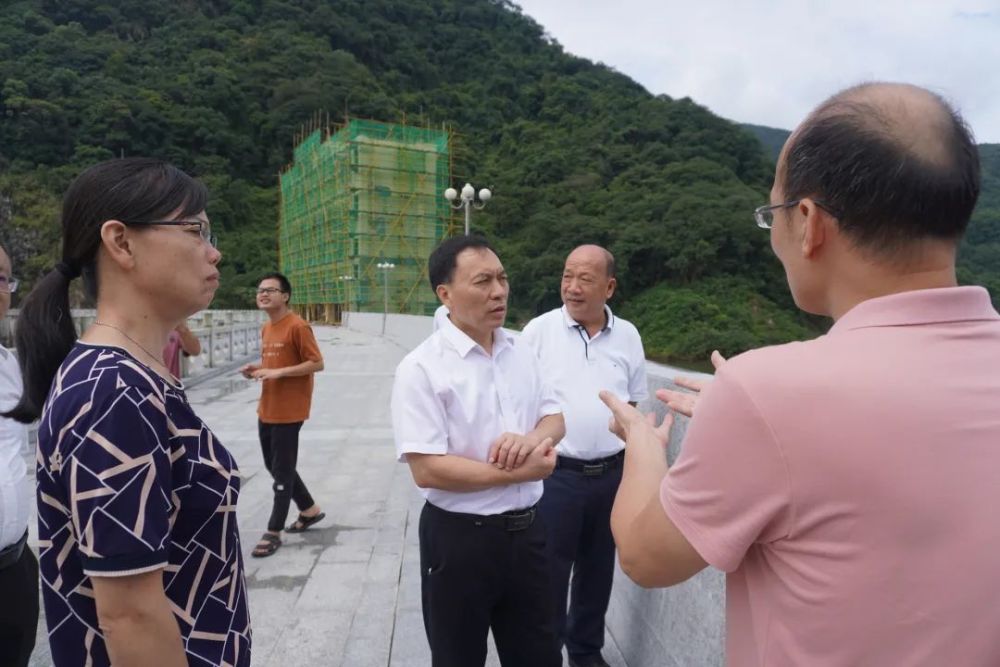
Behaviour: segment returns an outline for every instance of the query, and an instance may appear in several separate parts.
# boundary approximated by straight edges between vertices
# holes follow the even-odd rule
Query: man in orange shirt
[[[302,532],[325,517],[313,499],[296,471],[299,431],[309,414],[313,385],[313,374],[324,369],[323,359],[310,325],[288,308],[292,289],[288,279],[280,273],[270,273],[259,282],[256,296],[258,308],[266,312],[270,320],[262,327],[261,364],[246,364],[240,370],[245,378],[262,380],[262,389],[258,410],[260,439],[265,466],[274,479],[274,503],[267,530],[251,554],[256,557],[271,556],[281,545],[281,534],[292,500],[299,509],[299,518],[287,528],[287,532]]]

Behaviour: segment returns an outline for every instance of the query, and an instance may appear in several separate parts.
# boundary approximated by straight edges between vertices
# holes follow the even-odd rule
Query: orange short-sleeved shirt
[[[306,361],[323,361],[322,356],[310,325],[295,313],[289,313],[275,323],[267,322],[262,327],[262,368],[275,369],[298,365]],[[260,421],[267,423],[292,423],[304,421],[309,418],[313,385],[313,374],[268,380],[262,382],[262,390],[258,410]]]

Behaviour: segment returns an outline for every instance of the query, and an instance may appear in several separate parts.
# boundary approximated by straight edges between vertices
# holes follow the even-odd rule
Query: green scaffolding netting
[[[432,249],[449,231],[451,208],[441,194],[450,182],[449,132],[445,131],[354,119],[324,140],[320,129],[307,136],[294,150],[294,163],[279,176],[281,193],[279,247],[281,269],[294,285],[292,303],[305,306],[332,305],[339,309],[381,313],[384,299],[388,294],[388,312],[432,314],[438,303],[427,282],[426,261]],[[376,266],[385,261],[396,266],[385,272]]]

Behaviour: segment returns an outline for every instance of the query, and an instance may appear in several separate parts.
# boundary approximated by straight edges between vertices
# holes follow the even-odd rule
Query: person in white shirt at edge
[[[597,396],[602,389],[633,405],[647,398],[645,359],[641,338],[633,324],[613,315],[607,303],[616,290],[614,257],[608,250],[596,245],[582,245],[571,252],[566,260],[561,283],[562,306],[537,317],[526,325],[520,340],[530,344],[538,357],[543,376],[551,384],[564,411],[566,435],[558,447],[557,469],[545,482],[539,512],[548,530],[548,547],[554,587],[557,631],[568,652],[570,667],[608,667],[601,653],[605,635],[604,620],[611,594],[616,549],[610,526],[611,511],[621,478],[625,443],[606,428],[612,413]],[[567,614],[567,593],[570,597]]]
[[[38,584],[38,562],[27,543],[30,504],[33,500],[33,489],[27,477],[23,454],[27,449],[27,427],[9,418],[0,416],[0,602],[0,666],[25,667],[34,648],[39,611]],[[12,351],[0,346],[0,413],[10,410],[18,403],[22,392],[22,381],[17,359]],[[0,319],[6,316],[17,281],[12,275],[10,258],[0,246]]]
[[[419,523],[423,616],[434,667],[473,667],[485,664],[487,632],[492,630],[501,664],[507,667],[558,667],[562,660],[555,633],[550,574],[546,556],[546,531],[535,511],[546,479],[555,467],[554,445],[565,435],[560,405],[542,379],[533,352],[503,331],[509,287],[503,265],[484,237],[464,236],[445,240],[430,255],[428,267],[431,286],[451,314],[432,335],[402,360],[396,370],[391,406],[397,457],[409,464],[414,480],[426,499]]]
[[[441,304],[436,310],[433,317],[433,321],[432,332],[437,330],[442,327],[443,324],[448,321],[449,312],[447,306]]]

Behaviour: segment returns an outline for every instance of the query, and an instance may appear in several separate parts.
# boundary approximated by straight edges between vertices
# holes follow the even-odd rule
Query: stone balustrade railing
[[[187,358],[182,356],[182,377],[192,379],[203,377],[211,374],[213,370],[227,367],[260,354],[260,331],[266,316],[263,312],[255,310],[204,310],[188,318],[188,326],[201,342],[202,350],[199,355]],[[16,327],[18,309],[12,309],[0,323],[0,343],[8,347],[13,347],[13,334]],[[72,317],[78,333],[90,326],[97,316],[94,309],[72,309]]]

